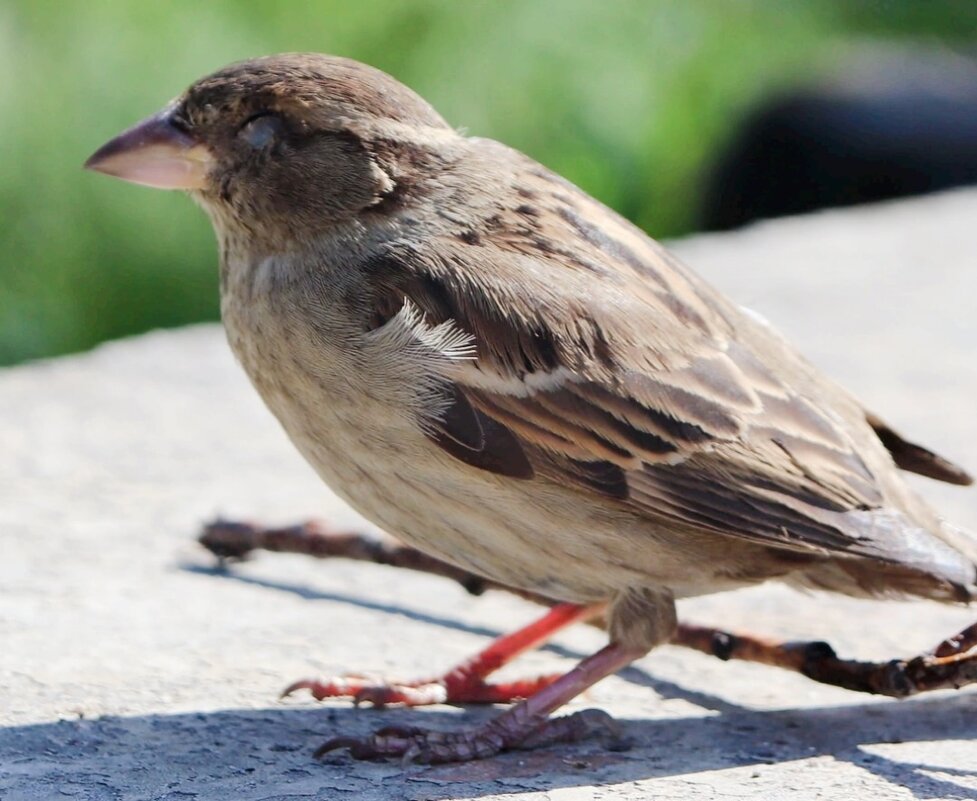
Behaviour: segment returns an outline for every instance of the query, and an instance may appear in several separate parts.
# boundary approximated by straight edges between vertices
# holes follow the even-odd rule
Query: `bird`
[[[437,681],[369,685],[350,678],[295,685],[376,702],[520,701],[479,726],[447,732],[392,726],[364,737],[334,736],[317,753],[345,747],[357,758],[397,757],[423,763],[461,761],[603,733],[615,743],[615,723],[594,709],[556,718],[553,713],[588,687],[667,641],[676,627],[675,600],[776,580],[790,585],[860,597],[923,597],[951,603],[977,599],[977,539],[940,518],[904,481],[901,470],[964,486],[972,481],[963,468],[908,440],[805,359],[760,316],[731,302],[651,237],[568,181],[515,149],[456,130],[420,95],[387,74],[347,58],[306,53],[261,57],[232,64],[194,83],[171,103],[98,149],[84,166],[134,183],[188,192],[212,220],[220,253],[221,313],[229,344],[253,385],[301,454],[333,490],[372,522],[411,546],[477,575],[557,601],[541,620],[505,637]],[[607,620],[608,644],[564,674],[508,687],[484,681],[489,672],[567,624],[596,615]]]

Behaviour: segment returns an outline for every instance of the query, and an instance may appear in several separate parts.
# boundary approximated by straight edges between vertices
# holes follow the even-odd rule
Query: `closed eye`
[[[276,140],[285,130],[284,122],[280,116],[272,112],[263,112],[252,117],[243,124],[238,133],[239,137],[245,141],[248,145],[257,150],[266,148]]]

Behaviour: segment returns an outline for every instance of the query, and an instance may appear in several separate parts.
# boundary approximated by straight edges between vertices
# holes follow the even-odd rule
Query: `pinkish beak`
[[[208,172],[213,160],[212,153],[203,145],[173,124],[171,111],[169,107],[133,126],[98,149],[84,164],[85,168],[111,175],[130,182],[156,188],[192,190],[204,188]]]

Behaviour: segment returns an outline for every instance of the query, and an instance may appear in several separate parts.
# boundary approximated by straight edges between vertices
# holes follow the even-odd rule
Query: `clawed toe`
[[[348,749],[351,757],[361,760],[371,760],[386,757],[400,757],[404,763],[432,764],[485,758],[496,754],[505,749],[506,744],[500,736],[477,730],[470,732],[440,732],[414,728],[390,726],[380,730],[365,738],[358,738],[341,736],[330,739],[315,751],[315,757],[319,758],[335,750]]]
[[[476,729],[450,732],[431,731],[414,727],[388,726],[365,738],[340,736],[330,739],[314,752],[317,759],[334,750],[348,749],[352,758],[367,760],[389,757],[399,757],[406,763],[431,764],[466,761],[486,758],[507,750],[536,748],[559,743],[578,741],[598,733],[608,749],[617,751],[629,749],[631,743],[623,736],[618,723],[606,712],[592,709],[544,721],[535,725],[512,725],[511,718],[497,718]]]
[[[356,707],[368,702],[376,708],[381,709],[389,705],[418,706],[442,703],[447,701],[447,694],[443,684],[431,682],[414,685],[373,685],[361,688],[353,697]]]
[[[517,746],[524,749],[535,748],[562,742],[576,742],[594,736],[598,737],[608,751],[626,751],[632,747],[632,740],[625,735],[619,722],[606,712],[599,709],[587,709],[568,715],[548,720],[531,732]]]
[[[558,676],[548,675],[498,684],[488,683],[476,677],[430,679],[405,682],[386,682],[358,674],[348,674],[338,677],[323,679],[303,679],[292,683],[282,691],[280,698],[285,698],[300,690],[308,690],[317,701],[332,698],[351,698],[357,707],[367,703],[378,709],[394,705],[412,707],[448,703],[475,703],[479,704],[508,703],[526,698],[552,683]]]
[[[428,681],[397,683],[379,683],[377,679],[360,675],[348,674],[343,676],[325,679],[303,679],[292,683],[282,691],[280,697],[285,698],[301,690],[307,690],[317,700],[324,700],[328,698],[351,698],[356,706],[369,704],[377,708],[383,708],[389,705],[418,706],[443,703],[449,699],[444,684],[434,681]]]
[[[366,687],[371,686],[372,682],[366,676],[351,674],[325,679],[302,679],[294,682],[287,686],[280,694],[281,699],[290,696],[296,692],[305,689],[317,700],[323,700],[327,698],[355,698]]]
[[[361,760],[371,760],[386,756],[403,756],[411,748],[413,740],[425,737],[433,733],[414,727],[389,726],[378,730],[371,736],[364,738],[341,736],[332,738],[320,746],[314,753],[314,758],[320,758],[332,751],[347,748],[353,758]]]

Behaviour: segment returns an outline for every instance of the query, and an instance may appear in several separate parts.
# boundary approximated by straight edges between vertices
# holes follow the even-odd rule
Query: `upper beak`
[[[213,155],[205,146],[173,124],[171,107],[160,112],[138,123],[102,146],[85,162],[84,167],[139,184],[162,189],[204,189],[208,169],[213,162]]]

